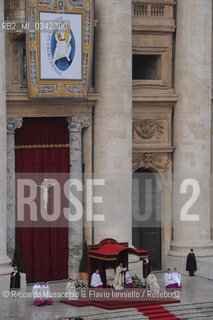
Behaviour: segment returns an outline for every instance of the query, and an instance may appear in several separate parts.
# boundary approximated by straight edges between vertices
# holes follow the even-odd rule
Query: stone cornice
[[[133,94],[133,102],[177,102],[179,98],[178,95],[174,94],[147,94],[134,94],[134,91]]]
[[[174,6],[176,3],[176,1],[172,0],[132,0],[132,4],[137,4],[139,3],[144,4],[165,5],[170,5]]]
[[[12,102],[16,101],[23,102],[27,101],[28,102],[31,104],[39,104],[42,100],[42,104],[54,103],[53,102],[53,101],[59,103],[63,105],[66,104],[70,104],[77,101],[77,103],[84,104],[91,102],[95,102],[98,100],[99,96],[97,93],[89,93],[88,98],[88,100],[74,99],[59,99],[61,98],[55,99],[41,99],[43,100],[37,99],[29,99],[29,97],[27,93],[7,93],[6,97],[6,101],[8,102],[12,101]]]
[[[152,148],[148,147],[144,147],[140,149],[140,148],[135,149],[134,147],[133,151],[133,154],[137,154],[141,152],[146,153],[173,153],[175,148],[174,146],[169,147],[165,147],[163,146],[161,147],[150,147]]]
[[[43,100],[36,99],[30,100],[27,94],[7,94],[7,118],[14,117],[69,117],[75,115],[87,115],[92,113],[92,108],[96,105],[99,96],[95,93],[90,93],[88,99],[89,100],[65,99],[41,99]]]

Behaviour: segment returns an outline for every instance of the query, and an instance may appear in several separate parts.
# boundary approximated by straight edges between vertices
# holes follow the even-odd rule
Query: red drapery
[[[15,163],[16,173],[67,173],[67,178],[69,171],[69,135],[66,120],[63,118],[25,118],[21,129],[17,130],[15,138],[16,151],[15,154]],[[16,227],[16,243],[19,245],[25,273],[27,274],[27,282],[63,279],[68,277],[68,229],[65,225],[65,228],[50,227],[46,228],[39,227],[35,228],[22,228]]]

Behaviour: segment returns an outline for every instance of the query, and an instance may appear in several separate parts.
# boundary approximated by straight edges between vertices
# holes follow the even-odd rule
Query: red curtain
[[[69,175],[69,134],[65,118],[25,118],[21,129],[17,130],[15,138],[16,151],[15,154],[15,163],[16,173],[42,173],[47,175],[51,173],[66,173],[67,178]],[[68,277],[68,228],[66,224],[61,227],[26,227],[16,227],[16,243],[19,245],[25,272],[27,276],[27,282],[63,279]]]

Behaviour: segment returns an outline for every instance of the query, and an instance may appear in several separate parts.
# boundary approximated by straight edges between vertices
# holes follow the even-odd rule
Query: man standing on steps
[[[189,276],[194,276],[194,272],[197,271],[197,266],[196,259],[193,249],[191,249],[190,252],[187,257],[186,267],[186,271],[189,271]]]

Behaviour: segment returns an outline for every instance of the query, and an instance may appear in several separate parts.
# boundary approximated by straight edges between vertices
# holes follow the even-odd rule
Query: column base
[[[9,275],[13,270],[13,269],[10,265],[11,262],[10,258],[6,256],[0,255],[0,276],[7,275]]]
[[[192,247],[197,258],[198,257],[209,257],[213,256],[213,241],[209,241],[211,240],[204,242],[197,242],[190,243],[187,245],[182,243],[178,243],[174,241],[171,244],[170,249],[168,253],[168,256],[181,257],[187,256],[187,255]]]

